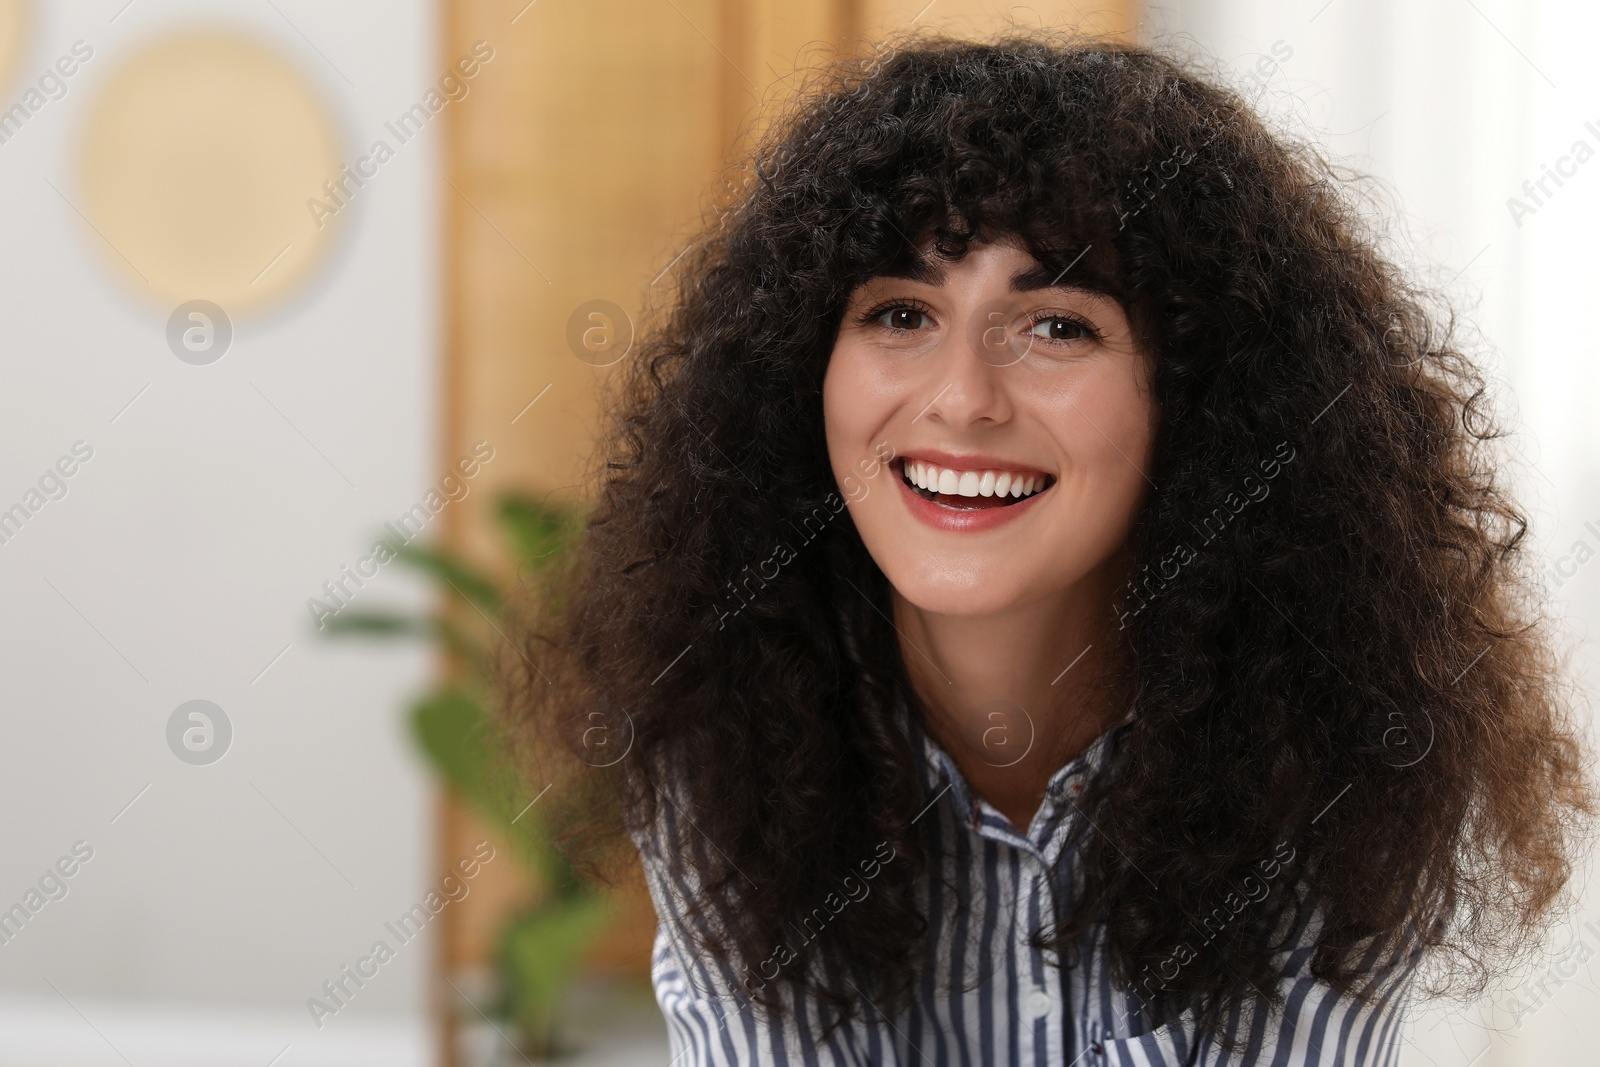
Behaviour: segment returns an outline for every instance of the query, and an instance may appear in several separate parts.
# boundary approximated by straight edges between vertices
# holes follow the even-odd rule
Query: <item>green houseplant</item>
[[[562,854],[538,803],[541,793],[531,795],[505,761],[496,742],[491,701],[495,644],[505,642],[510,586],[457,555],[435,548],[389,542],[395,561],[437,583],[442,594],[438,611],[428,614],[384,610],[342,610],[325,621],[332,635],[429,641],[450,653],[456,668],[450,676],[416,698],[408,711],[411,734],[443,783],[511,844],[512,854],[543,890],[536,900],[511,919],[500,935],[497,960],[500,986],[496,1015],[513,1025],[523,1054],[548,1054],[558,1050],[557,1009],[583,955],[609,918],[609,902]],[[516,493],[498,499],[494,513],[506,550],[519,576],[551,566],[572,546],[582,526],[577,513],[552,507]]]

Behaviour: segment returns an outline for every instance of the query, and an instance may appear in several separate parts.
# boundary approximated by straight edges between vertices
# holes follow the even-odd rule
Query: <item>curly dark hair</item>
[[[1566,897],[1579,837],[1594,809],[1565,679],[1532,581],[1525,517],[1507,494],[1483,377],[1456,341],[1453,317],[1382,255],[1347,174],[1263,122],[1240,96],[1154,49],[1012,34],[987,44],[922,35],[831,66],[770,129],[735,189],[677,268],[678,291],[621,375],[582,545],[531,602],[508,671],[507,722],[532,751],[561,736],[577,750],[598,721],[632,732],[625,760],[565,778],[571,809],[612,827],[657,836],[663,795],[693,815],[661,850],[694,876],[696,912],[712,920],[698,949],[745,973],[882,841],[895,850],[869,897],[836,915],[825,939],[843,967],[794,966],[788,980],[849,1016],[860,990],[885,1009],[911,994],[926,920],[915,902],[936,842],[912,821],[929,801],[895,707],[909,685],[889,616],[889,590],[843,508],[826,449],[820,388],[846,300],[856,286],[929,247],[958,258],[974,242],[1016,236],[1043,265],[1117,296],[1153,362],[1159,421],[1151,493],[1131,535],[1137,575],[1117,613],[1115,685],[1136,714],[1082,798],[1081,887],[1039,938],[1060,947],[1102,923],[1117,977],[1147,997],[1199,1008],[1211,1020],[1244,998],[1274,995],[1273,937],[1311,898],[1322,910],[1314,973],[1343,991],[1358,990],[1357,956],[1372,943],[1448,961],[1449,988],[1481,988],[1499,962],[1534,946]],[[1296,894],[1277,894],[1208,942],[1158,991],[1144,980],[1265,857],[1283,856]],[[1256,497],[1250,479],[1271,464],[1272,492]]]

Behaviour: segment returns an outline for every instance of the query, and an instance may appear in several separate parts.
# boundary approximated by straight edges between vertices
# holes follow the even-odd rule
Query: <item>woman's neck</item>
[[[925,612],[894,592],[894,619],[910,681],[927,713],[926,727],[975,791],[1025,833],[1042,801],[1050,776],[1120,718],[1116,704],[1098,684],[1104,667],[1111,599],[1118,585],[1097,574],[1062,596],[1035,601],[992,616],[956,616]]]

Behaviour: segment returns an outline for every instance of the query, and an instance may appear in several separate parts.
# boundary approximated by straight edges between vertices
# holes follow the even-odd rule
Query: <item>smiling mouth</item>
[[[985,510],[1012,506],[1048,490],[1055,484],[1055,476],[1038,472],[988,469],[966,470],[947,468],[913,459],[899,460],[899,474],[910,489],[923,499],[953,511]]]

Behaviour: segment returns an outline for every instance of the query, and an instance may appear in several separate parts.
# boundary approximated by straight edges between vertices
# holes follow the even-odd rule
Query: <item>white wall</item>
[[[1600,497],[1600,436],[1589,414],[1600,407],[1600,337],[1591,322],[1600,286],[1600,71],[1592,52],[1600,33],[1600,9],[1573,0],[1152,0],[1146,11],[1146,38],[1214,55],[1290,131],[1321,142],[1352,166],[1373,176],[1396,216],[1396,250],[1454,296],[1467,326],[1477,330],[1517,432],[1518,484],[1553,568],[1550,584],[1570,631],[1575,675],[1593,694],[1600,679],[1592,636],[1600,616],[1600,566],[1583,565],[1600,550]],[[1492,1067],[1593,1062],[1600,1035],[1600,996],[1588,957],[1600,950],[1600,898],[1589,890],[1582,910],[1550,943],[1551,957],[1499,999],[1500,1008],[1416,1013],[1407,1064]],[[1555,166],[1580,138],[1597,154],[1544,196],[1533,214],[1511,213],[1508,197],[1527,199],[1521,184]]]
[[[77,38],[91,43],[96,58],[0,152],[0,508],[14,504],[76,440],[87,441],[94,455],[0,552],[0,723],[0,909],[12,905],[78,840],[94,855],[0,952],[0,1062],[18,1062],[29,1029],[33,1063],[122,1063],[120,1046],[186,1063],[140,1027],[170,1016],[191,1034],[208,1012],[246,1013],[255,1028],[235,1028],[238,1062],[291,1064],[362,1061],[354,1048],[376,1031],[379,1063],[415,1062],[422,1041],[429,940],[414,941],[319,1032],[304,1004],[323,981],[362,954],[434,881],[429,780],[404,734],[400,708],[430,673],[426,653],[334,645],[315,637],[305,601],[436,480],[437,336],[436,127],[413,142],[364,189],[337,247],[294,297],[266,313],[236,318],[232,350],[212,366],[188,366],[166,348],[168,312],[127,283],[74,207],[77,151],[86,109],[120,58],[170,31],[198,23],[246,32],[282,51],[317,86],[342,132],[349,159],[440,76],[434,9],[426,0],[101,3],[32,4],[32,33],[0,97],[4,109]],[[235,728],[229,753],[211,766],[187,766],[169,750],[164,730],[175,707],[198,697],[222,706]],[[371,601],[422,603],[422,591],[388,568],[361,593]]]

